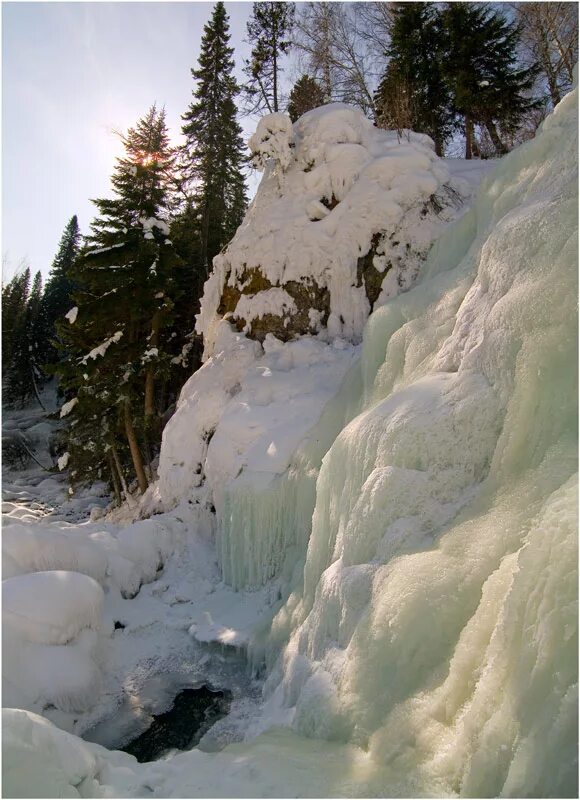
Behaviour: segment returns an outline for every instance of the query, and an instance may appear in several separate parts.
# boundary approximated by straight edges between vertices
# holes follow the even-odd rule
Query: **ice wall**
[[[356,743],[369,749],[377,764],[424,777],[426,786],[436,779],[443,780],[448,792],[468,796],[575,796],[577,789],[577,494],[577,91],[566,97],[533,140],[505,158],[484,185],[473,210],[437,242],[421,283],[374,313],[366,329],[363,354],[364,400],[363,411],[344,428],[322,462],[305,569],[269,632],[274,651],[285,641],[269,681],[270,707],[286,707],[298,734]]]

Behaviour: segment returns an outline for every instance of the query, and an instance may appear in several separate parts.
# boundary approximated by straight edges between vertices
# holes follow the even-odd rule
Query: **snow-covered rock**
[[[216,325],[225,315],[231,318],[237,329],[262,342],[268,332],[285,341],[304,334],[326,332],[329,339],[339,336],[358,343],[370,311],[413,284],[420,266],[441,228],[456,217],[468,189],[465,182],[451,177],[444,161],[436,157],[428,137],[410,133],[401,140],[395,133],[375,128],[357,109],[341,104],[333,104],[308,112],[293,125],[285,114],[277,113],[263,117],[250,143],[255,163],[266,171],[248,215],[225,251],[214,259],[214,270],[206,285],[196,330],[204,335],[206,357],[214,353]]]

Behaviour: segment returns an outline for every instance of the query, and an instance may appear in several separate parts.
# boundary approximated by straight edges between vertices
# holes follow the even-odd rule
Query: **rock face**
[[[217,323],[226,318],[239,331],[262,342],[269,332],[282,341],[313,333],[329,340],[339,337],[355,343],[360,341],[364,324],[372,310],[414,283],[418,270],[441,227],[456,217],[467,189],[463,182],[451,179],[445,163],[436,157],[430,138],[412,132],[402,139],[396,133],[377,129],[357,110],[343,104],[331,104],[307,113],[293,125],[285,114],[273,114],[263,118],[250,142],[256,166],[266,172],[243,224],[225,250],[214,259],[214,269],[206,284],[196,330],[204,336],[206,358],[212,353]]]

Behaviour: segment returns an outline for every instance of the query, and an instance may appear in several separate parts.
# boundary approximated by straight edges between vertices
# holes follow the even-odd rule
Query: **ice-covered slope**
[[[247,729],[248,740],[212,754],[195,751],[149,765],[77,740],[25,712],[7,712],[4,722],[6,795],[43,790],[45,794],[195,796],[577,796],[577,213],[577,90],[564,99],[533,141],[506,157],[485,182],[473,209],[436,242],[419,284],[374,313],[365,329],[362,357],[295,453],[289,456],[290,469],[260,491],[259,480],[222,498],[229,523],[222,557],[233,583],[251,583],[262,559],[277,544],[270,523],[293,543],[296,570],[284,569],[277,580],[286,599],[268,630],[252,644],[256,660],[264,652],[270,664],[263,718]],[[227,392],[278,399],[269,379],[306,365],[298,358],[285,365],[298,342],[285,345],[259,368],[264,389],[256,390],[253,356],[237,381],[217,380],[220,416],[228,406]],[[210,470],[212,438],[196,456]],[[185,438],[188,428],[182,420],[174,435]],[[295,536],[312,509],[312,525]]]
[[[303,578],[275,620],[271,636],[278,642],[288,639],[270,680],[274,703],[291,708],[293,728],[304,735],[356,742],[369,749],[378,763],[446,778],[450,790],[469,796],[570,795],[576,793],[577,599],[577,425],[577,100],[575,91],[560,104],[535,139],[504,159],[485,184],[472,211],[438,241],[421,284],[375,312],[366,329],[363,355],[364,399],[362,412],[343,430],[324,459],[317,485],[312,531]]]

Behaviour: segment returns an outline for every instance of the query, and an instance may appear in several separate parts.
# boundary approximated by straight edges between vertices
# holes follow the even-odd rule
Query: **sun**
[[[160,155],[157,153],[153,153],[145,152],[137,156],[137,160],[138,164],[144,167],[149,167],[151,166],[160,160]]]

